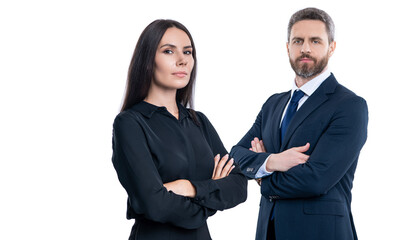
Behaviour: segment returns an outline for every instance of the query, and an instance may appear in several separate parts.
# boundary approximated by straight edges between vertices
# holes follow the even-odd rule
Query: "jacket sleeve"
[[[240,166],[241,169],[246,176],[251,179],[255,178],[256,173],[263,164],[267,158],[271,153],[256,153],[248,149],[251,147],[251,141],[256,137],[262,139],[261,129],[262,119],[262,109],[257,117],[255,122],[249,131],[245,135],[231,150],[230,154]]]
[[[176,226],[188,229],[195,229],[205,224],[207,218],[215,213],[215,211],[207,208],[195,203],[189,198],[178,195],[167,191],[156,168],[143,131],[135,117],[121,114],[114,120],[113,133],[113,155],[112,160],[120,182],[128,194],[129,205],[137,214],[141,215],[150,220],[163,223],[170,223]]]
[[[247,197],[247,180],[236,163],[235,167],[227,177],[216,180],[211,179],[200,181],[190,181],[195,186],[197,194],[194,200],[195,202],[211,209],[222,210],[231,208],[245,201]],[[198,112],[198,113],[205,136],[212,150],[214,156],[219,153],[223,157],[227,152],[219,136],[214,128],[207,118],[202,113]]]
[[[357,97],[341,103],[335,112],[327,128],[322,134],[313,150],[307,163],[296,166],[285,172],[275,172],[270,176],[263,178],[261,186],[261,192],[264,197],[277,199],[296,198],[303,198],[320,196],[327,193],[331,188],[337,184],[357,160],[361,149],[365,142],[367,137],[368,114],[367,105],[364,99]]]

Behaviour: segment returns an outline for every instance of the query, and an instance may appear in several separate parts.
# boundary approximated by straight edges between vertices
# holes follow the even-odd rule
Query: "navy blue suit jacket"
[[[285,172],[275,172],[271,175],[263,178],[261,185],[261,201],[256,236],[256,240],[265,240],[271,211],[274,206],[274,221],[277,240],[309,239],[313,240],[320,239],[357,239],[356,233],[351,212],[351,192],[354,175],[360,151],[367,137],[368,111],[366,101],[338,83],[332,73],[306,101],[296,113],[287,129],[283,142],[280,142],[280,122],[283,111],[290,97],[290,91],[273,95],[265,102],[253,126],[237,145],[232,148],[231,155],[241,167],[244,174],[250,178],[254,178],[257,171],[271,153],[279,153],[293,147],[303,146],[309,141],[310,149],[305,153],[311,156],[307,163],[296,166]],[[266,149],[267,153],[256,153],[249,150],[251,140],[255,137],[262,139]]]

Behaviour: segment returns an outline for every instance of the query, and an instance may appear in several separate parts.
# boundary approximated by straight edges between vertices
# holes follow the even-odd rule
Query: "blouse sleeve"
[[[137,214],[141,215],[150,220],[163,223],[170,223],[176,226],[188,229],[194,229],[203,225],[208,217],[214,214],[215,210],[209,209],[194,202],[189,198],[174,194],[173,192],[168,192],[164,186],[161,178],[156,168],[143,131],[136,119],[136,116],[130,116],[121,114],[116,117],[113,127],[113,155],[112,160],[120,182],[128,194],[128,201],[130,206]]]
[[[201,205],[212,209],[221,210],[231,208],[245,201],[247,197],[247,180],[241,171],[238,165],[235,164],[235,167],[227,177],[216,180],[211,179],[199,181],[190,181],[195,187],[197,192],[194,201]],[[199,112],[197,112],[206,138],[212,150],[214,156],[219,153],[223,157],[227,152],[220,139],[216,131],[205,115]]]

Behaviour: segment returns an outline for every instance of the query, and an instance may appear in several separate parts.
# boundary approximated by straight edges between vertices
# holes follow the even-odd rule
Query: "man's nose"
[[[301,53],[310,53],[311,51],[310,45],[306,40],[302,45],[301,49]]]

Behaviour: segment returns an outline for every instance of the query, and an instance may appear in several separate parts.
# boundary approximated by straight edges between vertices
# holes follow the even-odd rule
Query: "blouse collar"
[[[168,112],[166,107],[162,106],[157,106],[152,104],[145,101],[143,101],[134,105],[132,108],[133,109],[139,112],[143,115],[148,118],[151,118],[154,113],[156,112],[160,112],[172,115],[172,114]],[[181,103],[177,102],[177,104],[179,112],[179,120],[181,120],[185,118],[190,116],[188,109],[184,107]]]

